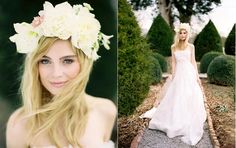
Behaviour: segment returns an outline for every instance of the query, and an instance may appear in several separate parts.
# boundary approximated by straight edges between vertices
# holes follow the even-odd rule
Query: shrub
[[[200,66],[200,72],[202,73],[206,73],[209,65],[212,60],[216,57],[220,55],[223,55],[223,53],[217,52],[209,52],[205,54],[204,54],[202,58],[201,57]]]
[[[158,59],[157,58],[153,56],[152,59],[152,65],[151,63],[152,67],[152,82],[153,84],[158,83],[161,81],[162,76],[162,72],[161,65],[158,63],[160,63]]]
[[[156,51],[164,56],[170,56],[171,54],[171,46],[173,42],[173,33],[170,27],[169,26],[161,16],[162,15],[158,15],[154,20],[152,24],[150,29],[149,30],[147,36],[147,38],[150,43],[152,49],[156,49]]]
[[[235,23],[227,38],[225,44],[225,53],[229,55],[235,55],[235,43],[236,45],[235,38]]]
[[[158,60],[161,67],[162,72],[167,72],[167,62],[165,58],[165,57],[160,54],[156,53],[153,53],[154,58]]]
[[[207,71],[207,74],[209,82],[212,83],[216,84],[221,85],[233,86],[235,82],[235,62],[234,57],[226,55],[223,55],[216,57],[210,64]]]
[[[216,28],[211,20],[208,23],[198,35],[195,40],[194,44],[196,49],[196,60],[199,61],[205,53],[212,51],[223,52],[222,47],[222,43],[221,38]]]
[[[137,23],[133,13],[130,6],[128,5],[126,0],[119,0],[119,10],[118,17],[119,21],[118,30],[119,35],[118,40],[119,49],[118,66],[118,96],[119,100],[118,104],[119,112],[119,116],[128,115],[132,114],[136,108],[146,97],[149,90],[149,86],[153,80],[151,75],[152,71],[152,52],[146,40],[141,37],[141,31]]]

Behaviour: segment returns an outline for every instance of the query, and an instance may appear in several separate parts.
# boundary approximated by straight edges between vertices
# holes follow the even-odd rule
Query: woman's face
[[[79,60],[76,55],[73,51],[70,42],[67,40],[58,40],[53,43],[53,44],[49,49],[47,53],[39,60],[39,74],[42,84],[52,95],[56,95],[65,85],[79,74],[80,70],[80,65]]]
[[[179,33],[179,37],[180,41],[185,41],[187,37],[187,33],[188,34],[186,30],[185,29],[181,29]]]

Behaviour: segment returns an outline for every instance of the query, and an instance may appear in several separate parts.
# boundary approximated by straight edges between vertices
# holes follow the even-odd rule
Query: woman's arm
[[[10,117],[7,124],[6,135],[6,140],[7,148],[23,148],[27,147],[26,144],[26,130],[24,124],[25,126],[25,121],[20,119],[19,118],[20,113],[21,111],[19,109],[15,111]]]
[[[201,82],[199,78],[198,70],[195,58],[195,49],[194,45],[191,44],[190,47],[191,45],[191,62],[195,69],[196,73],[197,80],[200,85],[201,83]]]
[[[106,114],[107,118],[105,119],[107,119],[106,124],[107,122],[106,127],[106,131],[104,136],[104,140],[107,141],[110,139],[112,132],[116,119],[117,113],[117,109],[115,105],[112,101],[108,100],[107,99],[106,105],[105,105],[107,109],[106,110]]]
[[[171,63],[172,67],[172,73],[171,71],[172,75],[172,80],[174,78],[175,74],[176,61],[174,53],[174,49],[172,45],[171,50],[171,55],[172,55],[171,59],[172,63],[171,61],[172,65]]]

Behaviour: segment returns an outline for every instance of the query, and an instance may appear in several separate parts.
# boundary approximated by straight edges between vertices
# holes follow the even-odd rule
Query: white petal
[[[83,3],[84,7],[88,8],[88,10],[94,10],[91,6],[91,5],[87,3]]]

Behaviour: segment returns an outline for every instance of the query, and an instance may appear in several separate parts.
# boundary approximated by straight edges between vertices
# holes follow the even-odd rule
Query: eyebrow
[[[64,56],[58,59],[61,59],[59,60],[69,58],[74,58],[78,56],[75,55],[66,55],[68,56]],[[51,59],[51,58],[45,55],[41,58],[44,58]]]

